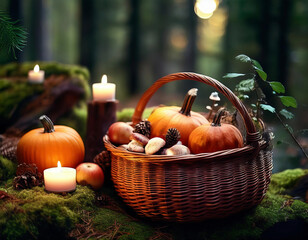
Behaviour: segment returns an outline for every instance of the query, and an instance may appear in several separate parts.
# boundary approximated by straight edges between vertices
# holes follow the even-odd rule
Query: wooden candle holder
[[[94,157],[105,149],[103,141],[103,137],[107,132],[110,125],[116,121],[116,110],[118,102],[117,100],[113,101],[95,101],[95,100],[88,102],[87,107],[88,107],[87,126],[86,140],[85,149],[85,162],[93,162]]]

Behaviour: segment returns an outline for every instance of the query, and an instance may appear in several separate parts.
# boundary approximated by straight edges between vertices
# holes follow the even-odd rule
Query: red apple
[[[95,190],[97,190],[101,188],[104,182],[104,175],[103,171],[99,165],[94,163],[86,162],[79,164],[76,169],[76,173],[77,183],[81,185],[89,185]]]
[[[130,142],[130,137],[133,132],[133,127],[128,124],[124,122],[115,122],[110,126],[108,130],[108,134],[110,141],[114,144],[119,145],[126,144]]]

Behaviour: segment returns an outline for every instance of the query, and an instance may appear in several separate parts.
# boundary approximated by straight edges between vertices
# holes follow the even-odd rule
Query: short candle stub
[[[28,73],[28,81],[33,84],[40,84],[44,82],[45,75],[45,71],[41,70],[40,69],[38,64],[37,63],[32,71],[31,69]]]
[[[67,167],[61,167],[61,165],[60,161],[58,161],[58,165],[57,167],[45,169],[43,173],[44,177],[44,179],[45,191],[54,193],[58,193],[60,194],[64,192],[74,192],[76,189],[76,169]]]

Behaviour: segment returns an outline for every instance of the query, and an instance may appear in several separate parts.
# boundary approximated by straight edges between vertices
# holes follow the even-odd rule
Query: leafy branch
[[[274,107],[267,103],[265,94],[263,88],[270,87],[272,94],[278,98],[284,107],[288,107],[297,108],[297,102],[294,97],[290,96],[280,95],[285,93],[285,89],[284,85],[280,82],[274,81],[268,81],[267,76],[259,62],[245,55],[241,54],[241,55],[236,56],[236,59],[242,62],[250,64],[253,72],[245,74],[241,73],[229,73],[224,76],[224,78],[235,79],[242,79],[236,86],[236,90],[240,99],[245,100],[250,99],[248,93],[255,93],[257,99],[256,103],[252,103],[251,105],[253,112],[253,120],[258,123],[262,117],[262,110],[268,111],[272,113],[276,116],[287,131],[302,151],[306,158],[308,158],[307,154],[303,148],[294,135],[291,127],[283,121],[282,116],[286,119],[291,119],[294,117],[293,113],[284,108],[278,110]]]
[[[26,44],[27,33],[24,29],[23,27],[18,25],[18,21],[12,21],[8,15],[2,11],[0,11],[0,49],[8,49],[8,53],[12,53],[15,59],[16,59],[15,49],[22,51],[22,49]]]

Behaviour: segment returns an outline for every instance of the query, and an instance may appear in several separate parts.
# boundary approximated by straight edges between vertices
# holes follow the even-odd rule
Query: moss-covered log
[[[90,97],[90,88],[88,83],[89,79],[89,73],[87,69],[83,67],[72,65],[66,65],[53,62],[39,62],[41,69],[45,71],[45,81],[41,84],[32,84],[28,82],[27,77],[28,71],[32,69],[36,62],[21,63],[23,64],[13,63],[1,66],[0,71],[0,134],[13,127],[23,131],[35,127],[38,123],[37,119],[39,115],[46,114],[50,116],[54,121],[66,115],[72,115],[75,111],[71,109],[82,107],[85,111],[85,101]],[[80,131],[85,133],[85,125]]]

